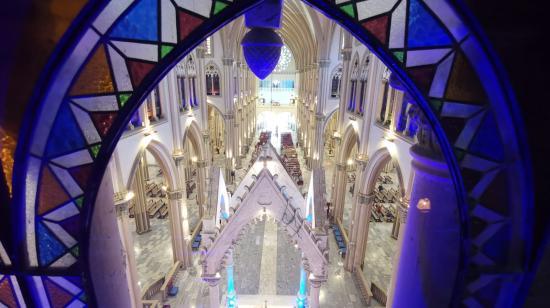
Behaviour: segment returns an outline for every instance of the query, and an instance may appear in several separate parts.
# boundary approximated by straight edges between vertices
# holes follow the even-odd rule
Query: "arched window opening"
[[[416,135],[418,128],[419,116],[419,112],[418,108],[415,104],[411,97],[407,93],[402,100],[399,117],[398,118],[396,128],[396,132],[406,137],[414,139]]]
[[[393,106],[391,105],[392,100],[393,92],[390,88],[389,84],[389,80],[390,72],[388,68],[386,68],[383,77],[383,93],[378,121],[382,126],[389,127],[391,123],[391,111]]]
[[[334,98],[338,98],[340,97],[340,93],[342,74],[342,68],[340,65],[333,74],[331,80],[331,97]]]
[[[354,112],[356,107],[357,86],[359,71],[359,62],[357,57],[356,55],[352,69],[351,77],[350,94],[350,99],[349,101],[347,110],[350,112]]]
[[[179,94],[180,102],[180,111],[187,109],[187,102],[185,86],[185,76],[177,76]]]
[[[208,96],[219,96],[221,95],[220,86],[220,82],[219,71],[215,65],[215,64],[211,63],[209,64],[208,64],[205,71],[206,79],[206,92]]]
[[[187,73],[189,81],[189,104],[191,108],[195,108],[199,106],[199,103],[197,99],[196,84],[196,74],[197,76],[195,63],[192,56],[190,56],[187,61],[186,66]]]
[[[370,60],[368,54],[365,58],[364,64],[362,65],[360,75],[360,85],[361,83],[360,92],[360,96],[358,108],[356,111],[359,115],[363,115],[364,113],[364,107],[366,98],[366,85],[368,80],[369,64]]]

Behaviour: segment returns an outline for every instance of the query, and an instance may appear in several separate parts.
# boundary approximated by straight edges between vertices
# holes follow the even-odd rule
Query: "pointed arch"
[[[192,119],[193,118],[188,118],[184,125],[185,128],[183,138],[184,145],[186,141],[189,140],[193,147],[197,155],[197,157],[200,161],[204,161],[206,159],[207,155],[205,146],[204,141],[202,137],[201,130],[196,120]]]
[[[337,161],[338,163],[345,164],[350,155],[352,150],[356,144],[358,149],[360,140],[358,130],[356,126],[357,125],[349,124],[346,129],[343,137],[341,143],[341,150],[339,151],[339,155]]]
[[[393,157],[387,147],[383,147],[372,154],[366,166],[365,177],[364,181],[360,184],[359,191],[366,195],[370,195],[376,190],[377,179],[381,172],[384,168],[389,162],[393,162],[396,169],[397,174],[399,183],[400,194],[401,198],[405,196],[405,186],[403,182],[403,177],[402,172],[397,159]]]
[[[518,294],[521,288],[500,276],[523,281],[528,272],[532,255],[534,209],[530,162],[521,119],[508,80],[464,6],[443,0],[395,1],[395,5],[387,9],[380,7],[374,12],[369,10],[370,1],[338,2],[322,0],[303,0],[351,32],[358,41],[370,45],[374,53],[394,71],[426,116],[441,146],[456,189],[462,231],[460,272],[453,291],[455,304],[485,300],[487,293],[494,290],[490,305],[509,294]],[[24,244],[16,257],[29,266],[23,269],[36,274],[36,269],[52,274],[49,267],[38,267],[36,234],[40,231],[35,223],[41,219],[40,206],[59,208],[67,202],[82,202],[83,206],[79,218],[85,232],[89,232],[91,215],[101,179],[116,143],[139,104],[171,68],[212,32],[243,14],[248,9],[258,4],[260,0],[243,0],[230,2],[220,11],[203,9],[212,5],[195,6],[193,1],[167,2],[160,10],[171,14],[158,14],[158,7],[150,11],[153,16],[143,27],[127,27],[129,22],[139,23],[132,11],[144,8],[129,1],[115,0],[85,7],[53,55],[29,105],[25,127],[19,138],[14,169],[14,202],[17,213],[14,223],[14,241]],[[84,174],[79,194],[54,200],[46,197],[49,187],[62,188],[74,184],[72,172]],[[87,117],[99,111],[90,103],[90,96],[101,103],[101,111],[112,113],[101,122],[108,123],[93,140],[83,133],[98,130]],[[491,260],[491,265],[487,267],[484,260],[470,258],[470,252],[487,249],[504,258]],[[87,260],[87,240],[79,241],[81,266],[86,277],[90,276]],[[493,209],[504,214],[505,225],[487,215],[474,217],[474,213],[487,213]],[[66,177],[56,178],[49,171],[52,163],[70,174]],[[80,274],[74,268],[60,267],[53,274],[62,275]],[[474,241],[473,237],[486,232],[492,236],[482,243]],[[86,109],[78,115],[85,121],[76,122],[73,105]],[[482,228],[471,230],[472,220],[482,220]],[[93,286],[86,285],[90,301],[94,304]],[[144,47],[149,51],[146,56],[131,52]],[[499,235],[503,233],[510,234],[510,241],[501,241]],[[72,247],[59,246],[62,254]],[[125,36],[121,42],[113,33]],[[509,268],[517,269],[512,278]]]
[[[127,181],[125,181],[127,191],[132,190],[132,180],[135,176],[136,170],[139,166],[139,162],[148,150],[150,152],[158,163],[167,182],[167,186],[172,190],[179,189],[181,184],[176,173],[176,166],[168,150],[160,141],[153,139],[144,139],[145,142],[142,143],[130,170]]]

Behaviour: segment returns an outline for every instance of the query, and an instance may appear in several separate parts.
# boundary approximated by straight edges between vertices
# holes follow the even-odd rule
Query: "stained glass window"
[[[187,108],[187,102],[185,86],[186,79],[185,81],[185,76],[178,76],[177,78],[178,82],[178,86],[180,102],[180,110],[183,110]]]
[[[332,98],[336,98],[340,97],[341,80],[342,74],[342,68],[340,65],[333,74],[331,80],[331,96]]]
[[[206,78],[206,89],[207,95],[212,96],[217,96],[221,95],[220,90],[220,76],[219,71],[216,66],[212,63],[212,64],[207,65],[205,72]]]

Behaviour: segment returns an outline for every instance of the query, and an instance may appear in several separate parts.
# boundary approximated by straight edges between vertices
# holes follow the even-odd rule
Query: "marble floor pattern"
[[[363,273],[368,281],[370,281],[376,285],[387,293],[391,278],[394,258],[397,248],[397,240],[391,237],[391,232],[393,223],[377,222],[371,222],[369,225],[369,231],[365,257],[363,265]]]
[[[275,302],[278,297],[282,302],[286,302],[295,297],[299,286],[299,276],[301,255],[299,250],[290,243],[285,232],[273,222],[264,220],[252,225],[234,250],[234,270],[235,286],[238,299],[240,293],[247,305],[252,301],[259,300],[257,304],[263,306],[264,302],[261,298],[270,302]],[[343,259],[339,256],[336,243],[333,236],[329,236],[329,243],[330,251],[329,256],[328,281],[321,286],[320,297],[321,307],[334,308],[347,308],[366,307],[361,299],[350,272],[343,270]],[[198,261],[199,257],[198,252],[193,252],[193,266],[179,273],[176,280],[176,284],[180,290],[178,296],[169,298],[164,304],[173,307],[191,308],[208,307],[208,287],[201,279],[202,269]],[[326,156],[324,163],[328,198],[330,198],[333,178],[334,158]],[[298,149],[299,156],[304,182],[302,192],[306,194],[311,172],[306,169],[302,150]],[[260,295],[260,280],[265,280],[275,281],[275,295],[271,294]],[[222,270],[220,286],[220,300],[225,299],[226,281],[226,275]],[[237,185],[247,172],[246,167],[236,170],[235,181]],[[263,269],[262,264],[265,260],[269,260],[276,271]],[[223,167],[223,155],[215,155],[214,164]],[[243,166],[247,166],[251,156],[251,150],[243,160]],[[370,307],[382,307],[373,300]],[[275,254],[275,257],[271,256],[264,258],[264,253]],[[234,189],[234,185],[228,185],[229,190]],[[296,142],[295,131],[292,138]],[[168,228],[159,228],[168,232]],[[382,254],[373,253],[375,257]],[[154,275],[160,277],[160,272]],[[271,235],[266,233],[276,233]]]
[[[151,230],[147,233],[139,234],[136,233],[135,221],[131,218],[129,221],[130,232],[132,236],[134,244],[134,251],[136,260],[138,277],[138,283],[141,288],[144,288],[156,280],[164,276],[169,270],[173,263],[172,243],[171,242],[168,219],[163,219],[151,218],[150,221]]]

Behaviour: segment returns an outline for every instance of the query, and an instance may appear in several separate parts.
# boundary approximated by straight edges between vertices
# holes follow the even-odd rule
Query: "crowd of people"
[[[281,148],[280,148],[282,163],[288,173],[297,184],[298,185],[303,185],[303,181],[302,174],[298,158],[298,154],[296,150],[295,146],[293,142],[291,133],[282,133],[281,136]]]

